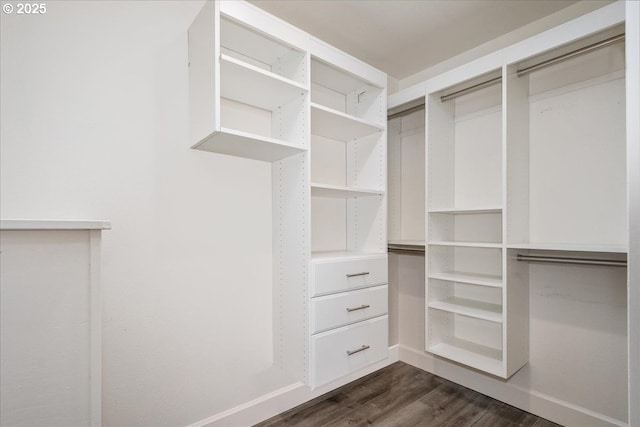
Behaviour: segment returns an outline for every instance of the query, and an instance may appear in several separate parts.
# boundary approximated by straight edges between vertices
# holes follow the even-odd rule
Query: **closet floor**
[[[317,427],[322,426],[395,426],[399,427],[420,426],[436,427],[441,426],[463,426],[486,427],[514,426],[549,427],[558,425],[546,420],[421,370],[402,362],[397,362],[389,366],[256,425],[260,427],[291,426]]]

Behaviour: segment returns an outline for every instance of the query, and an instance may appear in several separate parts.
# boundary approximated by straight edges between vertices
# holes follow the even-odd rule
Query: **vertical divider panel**
[[[308,377],[308,370],[305,362],[308,358],[308,322],[307,318],[308,308],[308,289],[310,252],[309,241],[310,229],[309,206],[309,153],[302,153],[297,155],[272,163],[273,229],[273,274],[274,334],[274,364],[289,373],[293,379],[307,381]]]
[[[221,126],[220,116],[220,24],[219,1],[212,1],[205,4],[188,31],[189,55],[188,61],[189,67],[189,118],[191,126],[190,146],[194,146],[211,134],[219,131]]]
[[[507,378],[527,363],[529,351],[529,285],[528,264],[515,261],[516,251],[507,250],[507,243],[529,241],[529,82],[528,74],[518,78],[516,65],[503,66],[503,116],[504,172],[503,193],[504,207],[503,216],[505,236],[503,248],[503,275],[505,282],[503,294],[505,355],[504,359]]]

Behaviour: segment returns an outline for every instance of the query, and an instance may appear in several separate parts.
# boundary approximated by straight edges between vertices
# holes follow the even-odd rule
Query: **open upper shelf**
[[[502,314],[502,309],[500,305],[456,297],[449,297],[444,300],[438,301],[433,301],[428,304],[430,308],[464,315],[493,322],[501,323],[503,319]]]
[[[380,190],[359,188],[333,185],[316,183],[311,183],[311,195],[319,197],[339,197],[337,198],[356,196],[370,196],[383,195],[384,191]]]
[[[432,279],[471,284],[493,287],[503,287],[503,281],[501,277],[496,275],[478,274],[474,274],[463,272],[449,272],[437,273],[429,273],[428,277]]]
[[[492,243],[470,242],[446,241],[428,241],[427,244],[433,246],[442,246],[465,247],[490,248],[495,248],[499,249],[503,247],[501,243]]]
[[[221,73],[224,84],[221,84],[221,93],[223,97],[271,111],[288,103],[307,92],[307,88],[296,82],[229,56],[222,53],[220,59]]]
[[[316,103],[311,103],[311,132],[314,134],[336,140],[347,142],[382,131],[384,127],[376,124]]]
[[[306,150],[283,141],[254,134],[225,128],[221,128],[221,131],[212,135],[200,143],[197,148],[202,150],[241,157],[257,160],[272,162],[306,151]]]
[[[498,213],[502,213],[502,208],[497,206],[493,207],[486,206],[488,207],[474,208],[467,208],[459,209],[451,208],[435,209],[431,209],[427,212],[432,213],[451,214],[455,215],[476,214]]]

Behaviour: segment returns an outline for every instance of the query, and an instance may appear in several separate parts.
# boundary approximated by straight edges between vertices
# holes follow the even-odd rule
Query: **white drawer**
[[[311,303],[311,333],[313,334],[330,329],[354,323],[360,321],[387,314],[388,310],[388,285],[384,285],[369,288],[324,296],[312,298]]]
[[[312,336],[311,341],[311,382],[312,388],[317,387],[388,357],[388,315],[380,317]]]
[[[380,255],[366,256],[344,260],[327,260],[313,261],[312,265],[311,296],[315,296],[347,291],[349,290],[384,284],[388,283],[388,267],[387,254]]]

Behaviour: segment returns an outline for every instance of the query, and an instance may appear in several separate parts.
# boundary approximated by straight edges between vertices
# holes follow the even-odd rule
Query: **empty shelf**
[[[323,260],[343,260],[352,258],[375,257],[387,256],[387,252],[369,252],[347,251],[321,251],[317,252],[312,252],[311,257],[312,261]]]
[[[325,184],[311,183],[311,192],[312,196],[323,197],[338,197],[361,196],[368,196],[383,195],[384,191],[379,190],[358,188]]]
[[[383,129],[383,127],[366,121],[345,113],[317,104],[311,103],[311,132],[313,134],[340,141],[350,141],[379,132]]]
[[[221,93],[223,97],[271,111],[288,103],[305,93],[307,89],[298,83],[229,56],[222,54],[220,58],[221,75],[224,82],[221,86]]]
[[[306,151],[305,149],[294,146],[286,142],[245,132],[230,129],[222,128],[220,132],[211,135],[194,148],[202,150],[252,159],[272,162],[278,160]]]
[[[474,274],[463,272],[447,272],[445,273],[429,273],[428,277],[434,279],[463,283],[494,287],[503,287],[503,282],[500,276],[480,274]]]
[[[502,313],[502,309],[500,305],[487,303],[468,299],[453,297],[451,297],[441,301],[434,301],[428,304],[430,308],[455,313],[489,321],[501,323],[503,320]]]
[[[467,247],[490,248],[499,248],[503,247],[501,243],[495,243],[473,242],[468,242],[446,241],[430,241],[426,244],[434,246],[444,246],[463,247]]]
[[[493,348],[457,338],[449,338],[448,342],[443,342],[433,345],[428,348],[429,352],[497,376],[504,376],[502,360],[502,351],[498,349]]]
[[[502,207],[483,207],[481,208],[475,208],[453,209],[449,209],[445,208],[441,209],[431,209],[427,212],[432,213],[437,213],[458,215],[471,214],[479,214],[498,213],[502,213]]]

